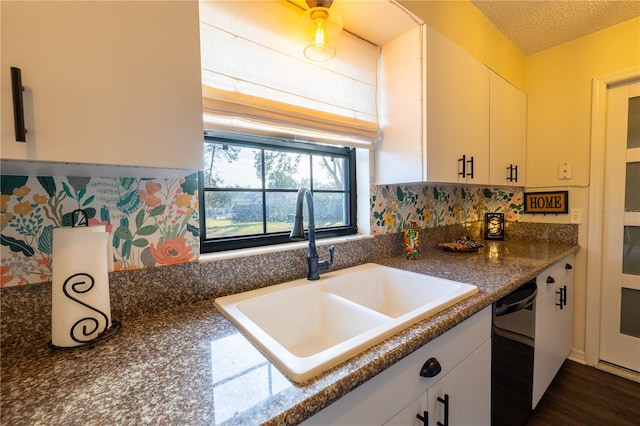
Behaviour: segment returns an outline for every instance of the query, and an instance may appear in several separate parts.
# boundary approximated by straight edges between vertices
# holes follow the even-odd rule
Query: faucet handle
[[[332,265],[334,261],[334,257],[335,247],[336,246],[333,245],[329,246],[330,258],[328,263],[327,266],[328,267],[332,266]]]
[[[334,257],[335,247],[336,246],[332,245],[330,246],[329,247],[330,257],[329,261],[324,260],[318,262],[318,266],[323,270],[327,270],[330,266],[331,267],[334,261]]]

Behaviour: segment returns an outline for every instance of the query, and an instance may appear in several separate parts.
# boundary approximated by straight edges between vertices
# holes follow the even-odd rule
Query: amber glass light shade
[[[315,7],[307,10],[300,18],[298,25],[305,41],[304,56],[310,60],[320,62],[329,60],[335,56],[337,39],[343,27],[342,19],[328,8],[324,7]]]

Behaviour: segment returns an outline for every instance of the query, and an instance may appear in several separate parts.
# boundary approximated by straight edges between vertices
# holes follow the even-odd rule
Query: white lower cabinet
[[[491,405],[491,376],[490,372],[491,352],[491,342],[487,341],[467,358],[420,397],[385,424],[390,426],[411,425],[490,425],[490,410],[486,408]]]
[[[537,278],[538,294],[536,302],[535,329],[534,370],[533,385],[532,408],[536,407],[542,396],[571,351],[572,345],[573,315],[573,274],[574,256],[571,255],[539,274]]]
[[[490,425],[491,313],[492,308],[488,307],[427,344],[305,421],[302,425],[381,425],[385,424],[402,425],[436,425],[438,421],[444,425],[465,424]],[[425,362],[434,358],[442,370],[432,377],[422,377],[420,373]],[[445,423],[445,402],[439,402],[438,397],[444,400],[447,394],[449,423]],[[423,415],[428,410],[429,422],[424,424],[416,415]]]

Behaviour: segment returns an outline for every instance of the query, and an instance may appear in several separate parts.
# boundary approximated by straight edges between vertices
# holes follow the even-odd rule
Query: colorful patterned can
[[[421,230],[417,226],[415,222],[411,222],[410,227],[404,230],[404,251],[406,255],[407,259],[415,260],[420,258],[420,243],[421,245],[420,236]]]

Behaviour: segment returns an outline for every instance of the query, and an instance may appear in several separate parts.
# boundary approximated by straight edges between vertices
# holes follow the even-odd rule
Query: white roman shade
[[[289,2],[275,1],[200,1],[204,129],[265,135],[372,149],[380,134],[377,120],[376,91],[378,47],[343,31],[338,41],[336,56],[328,62],[314,63],[303,57],[302,50],[303,45],[296,24],[303,11]]]

